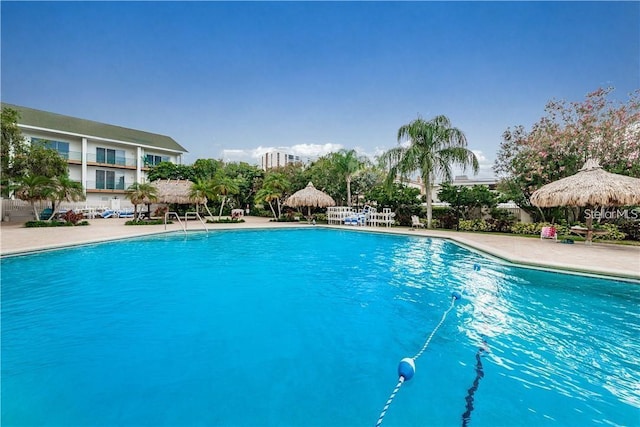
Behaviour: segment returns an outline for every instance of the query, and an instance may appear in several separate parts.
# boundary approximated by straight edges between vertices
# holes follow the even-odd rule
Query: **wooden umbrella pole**
[[[592,243],[593,233],[593,208],[592,210],[591,208],[590,213],[586,219],[587,234],[586,239],[586,243],[590,244]]]

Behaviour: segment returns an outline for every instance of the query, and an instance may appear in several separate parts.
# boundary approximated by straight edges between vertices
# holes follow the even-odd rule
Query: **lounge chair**
[[[542,227],[540,237],[542,239],[552,239],[557,241],[557,229],[553,226],[549,226],[545,227]]]
[[[106,218],[117,217],[117,213],[113,210],[107,209],[97,215],[101,217],[104,218]]]
[[[39,218],[42,220],[48,220],[51,216],[53,212],[51,208],[46,208],[39,213]]]
[[[117,212],[117,217],[120,218],[133,218],[134,216],[134,212],[130,210],[122,210]]]
[[[412,222],[410,230],[414,230],[417,228],[425,228],[425,226],[422,222],[421,224],[419,217],[415,215],[413,215],[412,217],[411,215]]]

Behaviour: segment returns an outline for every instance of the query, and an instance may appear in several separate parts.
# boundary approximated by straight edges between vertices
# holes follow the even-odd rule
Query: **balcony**
[[[107,157],[101,156],[99,157],[94,154],[89,153],[87,156],[87,164],[93,166],[109,167],[113,168],[126,169],[136,169],[137,165],[136,158],[124,157],[116,156],[118,157]]]
[[[132,182],[111,182],[107,181],[105,182],[87,181],[86,185],[86,189],[87,193],[123,193],[127,188],[133,184]]]
[[[70,151],[67,153],[60,153],[61,156],[66,159],[68,163],[73,164],[81,164],[82,162],[82,152],[80,151]]]

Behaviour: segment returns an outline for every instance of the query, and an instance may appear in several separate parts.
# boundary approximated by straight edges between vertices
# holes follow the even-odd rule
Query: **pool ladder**
[[[185,212],[184,223],[182,221],[180,217],[177,212],[171,211],[165,213],[164,224],[166,231],[167,227],[167,221],[169,217],[175,217],[186,235],[187,231],[187,220],[191,217],[197,218],[202,224],[208,235],[208,229],[205,223],[201,217],[198,212]]]

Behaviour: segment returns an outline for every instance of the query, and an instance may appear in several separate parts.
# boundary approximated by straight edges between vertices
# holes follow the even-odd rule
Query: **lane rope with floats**
[[[463,298],[459,292],[454,291],[451,295],[451,303],[448,309],[443,314],[442,318],[431,333],[423,346],[417,354],[411,358],[403,358],[400,362],[398,368],[398,382],[388,399],[380,415],[375,427],[379,427],[382,423],[385,415],[399,390],[404,382],[410,380],[414,375],[416,370],[415,363],[416,359],[420,357],[426,350],[434,335],[444,322],[449,312],[453,309],[456,300]],[[481,271],[481,266],[477,263],[473,265],[474,271]]]
[[[455,301],[461,299],[461,293],[454,291],[451,295],[451,303],[447,310],[444,312],[440,321],[433,330],[418,353],[414,356],[410,358],[403,358],[398,365],[398,382],[388,399],[380,415],[376,424],[376,427],[378,427],[382,424],[384,417],[392,402],[404,382],[409,380],[414,376],[416,369],[415,362],[426,350],[434,335],[444,322],[448,314],[453,308],[455,304]],[[475,270],[479,269],[474,265]]]

